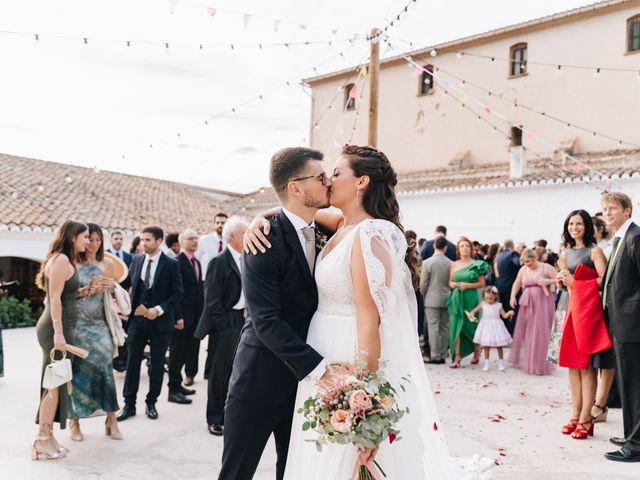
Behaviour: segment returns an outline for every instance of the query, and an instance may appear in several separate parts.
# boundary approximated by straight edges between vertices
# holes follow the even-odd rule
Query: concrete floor
[[[166,384],[157,406],[160,416],[155,422],[147,419],[139,407],[137,416],[120,424],[125,439],[120,442],[104,437],[103,417],[82,421],[85,440],[80,443],[69,441],[67,432],[58,432],[58,439],[72,450],[66,459],[55,461],[31,461],[29,451],[36,429],[33,420],[38,404],[38,384],[41,355],[34,328],[3,331],[5,356],[5,376],[0,382],[0,480],[33,479],[60,480],[100,478],[113,479],[215,479],[219,468],[222,449],[222,439],[208,434],[205,422],[206,384],[200,376],[195,385],[194,403],[186,406],[166,402]],[[569,417],[566,372],[561,369],[549,377],[528,376],[516,370],[482,372],[478,366],[472,367],[466,362],[465,367],[455,371],[443,366],[427,366],[452,455],[467,456],[477,453],[494,458],[500,465],[493,468],[493,478],[507,480],[640,479],[640,464],[619,464],[605,460],[602,453],[615,449],[608,442],[608,437],[622,434],[621,410],[612,410],[606,423],[596,425],[596,436],[586,441],[576,441],[558,432]],[[270,442],[254,479],[259,480],[274,480],[275,452]],[[146,375],[142,374],[140,404],[147,389]],[[123,374],[116,373],[119,397],[122,389]]]

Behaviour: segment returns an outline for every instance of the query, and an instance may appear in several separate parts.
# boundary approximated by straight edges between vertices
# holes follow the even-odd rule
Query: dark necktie
[[[192,267],[193,267],[197,282],[198,281],[200,281],[199,269],[197,263],[197,261],[195,257],[192,257],[190,261],[191,261]]]
[[[218,253],[221,253],[223,249],[223,244],[222,240],[219,240]]]
[[[151,265],[153,261],[153,260],[149,259],[146,268],[145,273],[144,286],[148,291],[151,287]]]
[[[615,264],[617,260],[616,253],[621,237],[614,237],[612,249],[611,253],[609,257],[610,261],[609,262],[605,273],[605,277],[602,298],[603,304],[606,308],[607,287]]]

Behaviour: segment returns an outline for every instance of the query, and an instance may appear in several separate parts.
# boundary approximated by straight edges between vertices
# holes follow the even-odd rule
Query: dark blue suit
[[[123,250],[121,250],[122,258],[121,258],[128,268],[130,268],[132,262],[133,256],[127,252]],[[117,256],[114,250],[108,247],[107,252]]]
[[[129,320],[127,344],[128,348],[128,357],[123,396],[127,405],[135,405],[139,385],[140,369],[146,343],[150,344],[151,352],[150,387],[146,399],[146,404],[154,404],[161,391],[162,382],[164,371],[164,360],[177,320],[176,311],[183,294],[182,279],[178,262],[162,253],[158,258],[158,262],[151,288],[147,290],[141,278],[145,255],[135,255],[130,268],[132,313]],[[149,308],[160,306],[164,312],[154,320],[150,320],[134,315],[135,311],[140,304]]]
[[[429,258],[435,253],[434,244],[436,239],[430,239],[432,240],[425,241],[420,251],[420,255],[423,261]],[[445,254],[451,261],[457,261],[456,246],[451,241],[447,241],[447,248]]]
[[[282,480],[284,473],[298,382],[314,370],[322,360],[322,356],[305,342],[311,318],[317,309],[318,295],[315,281],[311,273],[296,230],[283,212],[270,219],[271,229],[268,238],[272,246],[265,254],[244,256],[242,285],[249,311],[249,315],[243,327],[232,368],[225,411],[224,450],[219,480],[250,480],[254,475],[267,440],[273,432],[277,453],[276,480]]]
[[[519,271],[521,267],[519,253],[509,249],[499,253],[496,258],[496,266],[499,275],[496,282],[499,294],[499,299],[505,311],[513,310],[509,304],[512,287],[517,277]],[[517,315],[514,315],[511,320],[504,320],[505,325],[511,335],[513,335],[517,318]]]

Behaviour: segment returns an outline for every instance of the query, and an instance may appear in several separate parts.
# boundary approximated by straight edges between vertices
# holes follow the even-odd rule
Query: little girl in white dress
[[[512,338],[501,318],[510,319],[515,315],[513,311],[506,312],[498,301],[499,297],[497,288],[494,286],[489,286],[484,289],[483,300],[478,306],[468,313],[468,316],[471,321],[477,321],[475,315],[481,310],[481,317],[474,336],[473,342],[483,347],[485,361],[484,362],[483,371],[488,371],[490,368],[490,351],[492,347],[497,348],[499,360],[499,370],[504,372],[505,368],[503,357],[503,347],[508,345],[512,342]]]

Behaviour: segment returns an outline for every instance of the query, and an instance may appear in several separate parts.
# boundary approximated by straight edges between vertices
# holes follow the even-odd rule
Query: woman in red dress
[[[560,271],[557,276],[558,284],[567,288],[558,304],[566,303],[568,294],[568,309],[559,352],[559,365],[569,368],[569,377],[572,402],[572,413],[570,422],[562,428],[562,434],[569,434],[576,439],[585,439],[593,434],[593,419],[591,412],[594,403],[597,383],[596,370],[590,366],[590,358],[592,354],[606,349],[611,343],[605,327],[599,290],[606,269],[607,261],[602,249],[596,245],[592,219],[586,210],[575,210],[570,213],[564,223],[563,240],[568,247],[559,258]]]

